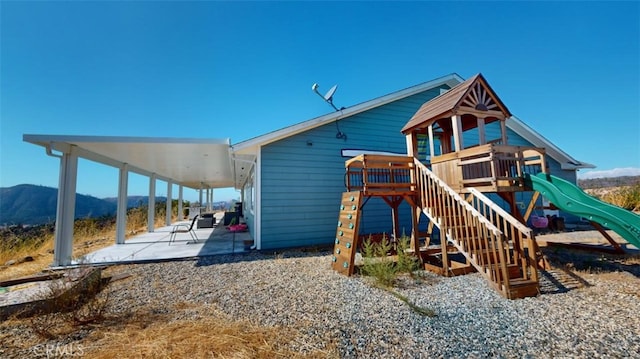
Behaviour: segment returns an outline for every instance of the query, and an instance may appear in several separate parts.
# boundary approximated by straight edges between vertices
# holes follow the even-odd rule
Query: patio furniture
[[[213,228],[215,221],[214,213],[205,213],[200,216],[200,218],[197,222],[197,228]]]
[[[176,235],[178,233],[189,233],[194,243],[197,243],[198,239],[193,228],[195,223],[199,216],[200,215],[195,215],[190,225],[184,224],[185,223],[175,225],[171,231],[170,234],[169,246],[171,242],[175,241]]]

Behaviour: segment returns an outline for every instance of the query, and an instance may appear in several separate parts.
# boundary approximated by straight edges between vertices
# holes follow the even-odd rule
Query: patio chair
[[[195,244],[196,243],[198,242],[198,239],[193,228],[196,221],[199,215],[195,215],[190,225],[184,224],[185,223],[175,225],[171,231],[170,234],[169,246],[171,242],[175,241],[176,235],[178,233],[188,233],[192,236],[191,237]]]

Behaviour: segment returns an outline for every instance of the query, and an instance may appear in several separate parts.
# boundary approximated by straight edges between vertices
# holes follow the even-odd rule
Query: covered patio
[[[45,148],[46,154],[59,159],[60,165],[54,247],[53,267],[73,265],[80,261],[74,257],[72,247],[75,212],[76,185],[78,173],[78,159],[82,158],[119,169],[116,222],[115,245],[79,260],[92,263],[181,258],[212,254],[235,252],[235,239],[223,244],[215,229],[199,229],[198,238],[207,239],[194,244],[186,245],[185,238],[191,238],[190,233],[178,233],[176,241],[169,246],[169,239],[172,225],[172,201],[177,198],[172,192],[174,185],[178,187],[177,204],[178,221],[182,221],[183,205],[183,187],[192,188],[200,191],[199,205],[207,204],[205,211],[212,212],[213,188],[240,187],[244,173],[237,168],[239,160],[233,157],[229,139],[175,138],[43,135],[25,134],[22,140]],[[129,172],[149,177],[148,194],[148,216],[147,233],[125,241]],[[157,180],[166,182],[166,216],[163,227],[155,229],[156,185]],[[203,203],[203,191],[207,195]],[[241,168],[248,167],[241,163]]]

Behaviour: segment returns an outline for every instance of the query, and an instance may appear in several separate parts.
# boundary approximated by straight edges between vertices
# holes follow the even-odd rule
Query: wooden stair
[[[425,268],[443,275],[452,275],[465,274],[475,270],[482,274],[503,296],[512,299],[539,295],[539,286],[536,257],[537,251],[532,231],[482,194],[471,191],[473,197],[463,198],[455,191],[449,187],[422,164],[416,160],[416,173],[421,210],[440,229],[441,251],[432,251],[430,256],[436,256],[437,260],[430,259],[426,253]],[[465,263],[450,259],[450,244],[466,259]]]

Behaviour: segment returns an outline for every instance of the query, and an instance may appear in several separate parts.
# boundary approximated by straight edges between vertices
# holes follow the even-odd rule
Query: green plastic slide
[[[526,175],[525,180],[532,189],[539,192],[558,208],[564,211],[587,219],[595,222],[614,231],[635,247],[640,248],[640,216],[622,208],[604,202],[587,194],[581,189],[572,183],[557,177],[548,174],[540,173],[534,176]]]

